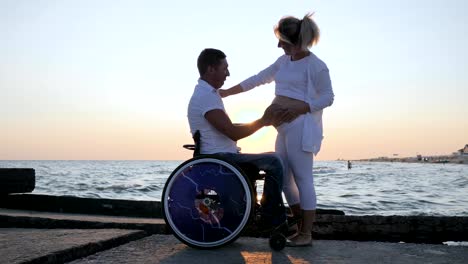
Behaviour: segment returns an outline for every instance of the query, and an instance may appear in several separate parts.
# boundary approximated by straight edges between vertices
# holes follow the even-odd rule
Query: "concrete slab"
[[[95,215],[73,214],[58,213],[21,210],[16,210],[0,208],[0,228],[57,228],[68,229],[72,228],[89,229],[97,229],[101,228],[110,229],[114,228],[125,229],[132,229],[143,230],[151,234],[168,234],[164,220],[159,218],[124,217],[120,216],[105,216]]]
[[[132,217],[117,216],[95,215],[64,213],[45,212],[26,210],[20,210],[0,208],[0,215],[10,216],[17,217],[25,217],[48,218],[58,220],[75,220],[95,222],[118,223],[129,223],[152,224],[164,224],[164,220],[161,218],[154,218]]]
[[[28,229],[6,228],[0,228],[0,263],[61,263],[89,255],[104,250],[121,245],[130,241],[144,237],[146,233],[142,231],[114,229],[88,229],[84,230],[76,229]]]
[[[313,247],[293,248],[287,248],[279,252],[274,252],[269,248],[267,239],[258,238],[242,237],[230,245],[215,250],[200,250],[191,248],[181,243],[171,235],[154,235],[136,241],[71,262],[72,264],[108,263],[205,263],[225,264],[234,263],[311,263],[315,264],[324,263],[417,263],[425,264],[430,263],[467,263],[468,257],[467,247],[439,245],[394,243],[323,240],[316,240]]]
[[[74,263],[217,263],[331,263],[467,263],[468,251],[467,246],[455,246],[402,243],[362,242],[342,240],[315,240],[314,247],[300,248],[287,248],[280,252],[274,252],[269,248],[267,239],[247,237],[242,237],[232,244],[215,250],[197,250],[184,245],[171,235],[156,235],[144,237],[148,234],[164,234],[165,226],[163,219],[150,218],[105,216],[40,212],[5,209],[0,209],[0,236],[0,263],[18,263],[22,262],[37,263],[61,263],[74,260]],[[17,228],[24,227],[32,229]]]

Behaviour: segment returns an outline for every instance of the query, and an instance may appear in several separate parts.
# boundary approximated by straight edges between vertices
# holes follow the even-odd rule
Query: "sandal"
[[[299,235],[299,229],[297,224],[293,224],[295,225],[290,226],[285,234],[286,238],[289,240]]]
[[[310,241],[306,242],[298,242],[291,240],[288,239],[286,242],[286,246],[289,247],[301,247],[312,246],[312,239],[311,234],[306,233],[302,232],[298,232],[300,233],[294,238],[297,238],[299,236],[305,236],[310,237]]]

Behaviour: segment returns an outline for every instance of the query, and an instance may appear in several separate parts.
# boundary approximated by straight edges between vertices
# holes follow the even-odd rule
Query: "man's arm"
[[[209,110],[205,115],[205,119],[214,127],[219,131],[234,141],[238,141],[238,140],[249,136],[261,128],[265,126],[271,125],[271,121],[269,119],[266,115],[259,119],[250,123],[235,125],[232,122],[225,112],[219,109]]]

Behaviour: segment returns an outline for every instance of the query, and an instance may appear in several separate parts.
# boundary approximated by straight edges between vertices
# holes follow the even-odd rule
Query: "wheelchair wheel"
[[[188,160],[176,168],[169,177],[165,185],[162,196],[162,208],[165,221],[177,238],[182,242],[192,247],[206,249],[219,247],[230,243],[237,239],[248,222],[254,207],[253,190],[249,180],[237,166],[222,159],[205,155]]]

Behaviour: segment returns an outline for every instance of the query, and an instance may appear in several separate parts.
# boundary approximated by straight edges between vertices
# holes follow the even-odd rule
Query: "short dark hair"
[[[225,59],[226,55],[221,51],[216,49],[208,48],[202,51],[199,56],[197,61],[197,65],[200,76],[204,75],[206,72],[209,66],[218,66],[221,62],[221,60]]]

